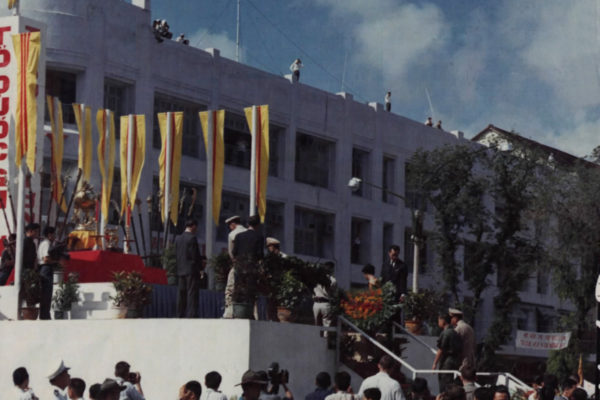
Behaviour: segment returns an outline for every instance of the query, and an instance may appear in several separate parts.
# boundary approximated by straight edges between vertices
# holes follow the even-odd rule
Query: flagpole
[[[124,248],[127,255],[130,251],[130,236],[131,232],[130,221],[130,198],[131,190],[133,149],[134,123],[134,115],[129,115],[128,120],[127,141],[126,176],[127,180],[126,185],[125,223],[126,231],[126,242]]]
[[[214,173],[214,153],[215,145],[214,140],[216,128],[215,123],[216,111],[208,110],[207,117],[207,155],[206,202],[205,247],[205,255],[209,260],[212,256],[213,252],[213,215]],[[213,289],[213,274],[208,274],[209,284],[209,288]]]
[[[256,215],[256,148],[258,131],[257,126],[257,106],[252,106],[251,149],[250,182],[250,206],[249,215],[252,216]]]
[[[17,215],[16,217],[17,221],[16,228],[15,271],[14,278],[15,286],[20,293],[23,261],[23,246],[24,224],[24,200],[25,178],[22,162],[18,169],[17,206]],[[19,312],[21,297],[18,296],[19,301],[17,303],[17,316],[19,316]]]
[[[165,224],[164,229],[165,236],[164,239],[164,248],[166,248],[168,240],[168,236],[170,213],[171,180],[172,169],[171,168],[171,149],[172,145],[171,141],[172,135],[172,120],[173,116],[171,112],[167,112],[166,121],[165,160],[165,184],[163,196],[164,196],[164,207],[163,212]]]
[[[105,111],[105,118],[104,147],[103,151],[104,157],[104,168],[106,176],[106,181],[108,182],[109,165],[107,147],[110,147],[110,115],[111,111],[107,109]],[[102,242],[102,248],[105,249],[106,245],[104,238],[106,222],[107,215],[106,217],[101,211],[100,214],[101,218],[100,229],[100,234]],[[108,198],[107,201],[111,201]],[[101,184],[104,185],[104,182]]]
[[[80,115],[81,131],[79,139],[81,143],[80,148],[83,150],[82,153],[85,154],[85,150],[87,146],[86,139],[86,118],[85,105],[83,102],[80,106]],[[85,160],[81,161],[81,168],[83,172],[85,169]],[[85,180],[85,179],[80,181],[79,186],[80,188]]]

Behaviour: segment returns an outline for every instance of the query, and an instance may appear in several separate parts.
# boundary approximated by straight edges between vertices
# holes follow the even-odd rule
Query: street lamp
[[[418,293],[418,269],[420,260],[419,259],[420,247],[423,241],[422,233],[423,217],[421,210],[414,210],[412,215],[413,221],[413,233],[411,236],[414,246],[413,263],[413,270],[412,289],[413,293]],[[383,191],[406,202],[406,198],[381,186],[363,180],[357,177],[352,177],[348,182],[348,186],[354,193],[360,189],[361,183]]]

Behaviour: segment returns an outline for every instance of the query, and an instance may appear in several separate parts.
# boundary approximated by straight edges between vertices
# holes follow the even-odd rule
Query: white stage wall
[[[320,337],[318,327],[260,321],[195,319],[140,319],[136,320],[75,320],[53,321],[0,321],[1,348],[0,379],[0,393],[9,393],[12,388],[12,370],[23,365],[29,370],[32,386],[38,395],[44,395],[50,386],[46,377],[63,359],[70,368],[71,376],[84,379],[87,386],[113,376],[115,362],[123,360],[130,362],[133,371],[140,371],[142,378],[142,384],[147,400],[176,398],[179,386],[192,379],[200,381],[204,387],[204,374],[215,369],[223,376],[222,391],[229,396],[241,394],[241,387],[233,386],[239,382],[244,371],[248,369],[266,369],[271,361],[278,361],[281,367],[290,370],[290,385],[295,397],[300,399],[314,389],[314,376],[323,369],[333,375],[335,366],[335,352],[327,349],[326,340]],[[360,382],[353,382],[353,386],[357,388]]]

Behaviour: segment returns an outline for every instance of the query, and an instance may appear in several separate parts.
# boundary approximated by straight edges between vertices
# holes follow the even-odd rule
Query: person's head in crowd
[[[101,384],[99,383],[95,383],[89,387],[88,393],[90,400],[99,400],[99,393],[101,389]]]
[[[121,378],[126,381],[129,379],[130,368],[130,364],[129,364],[125,361],[119,361],[115,366],[115,373],[114,371],[115,376]]]
[[[179,394],[179,400],[199,400],[202,392],[201,384],[193,379],[180,387]]]
[[[335,263],[332,261],[327,261],[322,265],[324,265],[327,272],[330,275],[334,274],[335,270]]]
[[[211,371],[205,375],[205,386],[215,391],[217,391],[221,383],[222,379],[221,375],[216,371]]]
[[[45,226],[43,230],[43,236],[48,239],[53,240],[54,240],[55,236],[56,229],[52,226]]]
[[[451,319],[450,322],[452,325],[456,325],[460,319],[461,320],[463,317],[463,313],[461,310],[454,308],[449,308],[449,314]]]
[[[235,215],[228,218],[225,221],[230,230],[234,230],[237,226],[241,224],[241,219],[239,216]]]
[[[476,373],[475,368],[472,367],[468,365],[465,365],[460,367],[459,372],[461,373],[460,378],[463,384],[466,383],[471,382],[475,382],[476,380]]]
[[[421,377],[416,377],[413,381],[411,385],[411,394],[413,400],[418,400],[429,399],[431,395],[428,386],[427,380]]]
[[[536,390],[540,389],[543,385],[543,375],[537,375],[534,379],[531,384],[532,388]]]
[[[260,226],[260,219],[258,215],[252,215],[254,216],[250,216],[248,220],[248,225],[253,229],[255,229]]]
[[[336,372],[334,379],[335,387],[336,391],[341,392],[346,392],[350,386],[351,382],[351,378],[348,372],[342,371],[337,373]]]
[[[267,372],[263,370],[258,370],[260,371],[256,371],[256,375],[259,381],[265,382],[267,382],[262,385],[261,390],[262,391],[266,393],[268,390],[268,383],[269,381],[268,374]]]
[[[197,231],[197,226],[198,224],[196,220],[194,219],[187,219],[185,223],[186,231],[194,233]]]
[[[450,326],[451,319],[450,315],[444,313],[440,313],[438,316],[438,327],[442,329],[446,328],[449,324]]]
[[[39,236],[40,225],[37,223],[30,223],[26,225],[25,229],[25,233],[27,237],[31,237],[34,238]]]
[[[394,262],[399,259],[400,251],[400,247],[397,245],[392,245],[389,247],[388,254],[390,261],[394,261]]]
[[[82,399],[84,396],[86,385],[84,381],[80,378],[72,378],[67,389],[67,394],[69,398],[73,400],[78,399]]]
[[[503,385],[499,385],[495,387],[494,392],[493,400],[510,400],[510,395],[509,391],[507,387]]]
[[[68,372],[70,368],[65,366],[64,362],[62,360],[59,365],[48,377],[49,381],[52,385],[57,387],[63,390],[69,385],[70,381],[70,376]]]
[[[123,390],[127,387],[119,385],[117,381],[113,379],[107,378],[101,385],[97,397],[98,400],[119,400],[122,389]]]
[[[369,278],[375,274],[375,267],[371,264],[366,264],[362,269],[362,271],[361,271],[363,275],[368,282]]]
[[[380,371],[385,372],[389,374],[391,372],[394,365],[394,361],[390,356],[386,354],[381,357],[378,363],[378,367]]]
[[[544,374],[543,377],[543,386],[549,388],[553,391],[557,391],[558,389],[559,383],[558,378],[556,375],[552,374]]]
[[[266,245],[267,249],[270,254],[274,254],[276,255],[280,253],[280,242],[278,239],[271,237],[267,237],[266,240]]]
[[[381,398],[381,391],[377,388],[369,388],[364,390],[363,395],[365,399],[366,400],[380,400]]]
[[[477,388],[476,388],[473,394],[475,400],[493,400],[493,397],[494,393],[492,389],[488,387],[479,387]]]
[[[322,371],[317,374],[315,379],[315,383],[318,388],[323,389],[325,390],[329,388],[331,384],[331,377],[329,373],[325,371]]]
[[[444,392],[444,397],[443,395],[444,400],[466,400],[466,394],[464,389],[462,386],[452,383],[450,383],[446,385]]]
[[[242,386],[244,400],[258,400],[262,389],[269,383],[262,378],[255,371],[249,370],[243,374],[242,379],[240,384],[237,384]]]
[[[587,392],[583,389],[581,388],[578,388],[574,389],[569,400],[587,400],[588,398]]]
[[[574,390],[577,388],[577,381],[572,378],[568,377],[570,378],[566,378],[562,385],[561,384],[562,393],[565,398],[569,399]]]
[[[25,367],[19,367],[13,371],[13,381],[14,385],[22,389],[26,389],[28,387],[29,383],[29,376],[28,372]]]

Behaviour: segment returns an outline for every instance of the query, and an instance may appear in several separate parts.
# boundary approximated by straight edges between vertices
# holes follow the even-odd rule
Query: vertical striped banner
[[[51,133],[50,137],[51,143],[51,161],[52,197],[63,212],[66,212],[67,208],[66,202],[63,193],[63,187],[61,178],[64,147],[64,136],[63,125],[62,106],[58,98],[47,95],[47,105],[50,118]]]
[[[15,116],[15,143],[16,147],[15,158],[16,165],[20,168],[22,160],[24,157],[28,167],[32,174],[35,172],[36,150],[37,110],[36,96],[37,82],[38,64],[41,48],[41,41],[40,32],[28,32],[12,36],[15,54],[17,61],[17,104]]]
[[[255,215],[255,209],[257,205],[261,222],[264,222],[266,211],[266,200],[267,184],[269,161],[269,120],[268,105],[248,107],[244,109],[247,121],[251,129],[252,140],[251,153],[250,200],[250,215]]]
[[[108,220],[109,205],[113,181],[115,157],[115,133],[114,114],[109,110],[100,109],[97,113],[96,119],[99,136],[99,141],[97,151],[101,175],[101,213],[104,221]]]
[[[200,112],[199,114],[204,135],[203,135],[205,144],[207,159],[207,200],[211,200],[212,206],[207,215],[212,215],[215,225],[219,225],[219,219],[221,204],[224,166],[224,130],[225,110],[211,111]]]
[[[79,134],[78,159],[78,168],[83,171],[82,175],[83,181],[89,182],[91,176],[92,160],[92,145],[91,122],[91,108],[81,104],[74,103],[73,106],[77,126]]]
[[[178,218],[179,187],[182,147],[183,123],[183,112],[169,112],[167,113],[159,113],[158,118],[161,137],[162,148],[159,157],[159,184],[161,192],[163,196],[163,204],[161,216],[164,223],[169,218],[176,227]]]
[[[122,196],[121,215],[126,209],[129,215],[134,207],[142,171],[145,160],[145,115],[127,115],[120,118],[120,140],[121,190]]]

